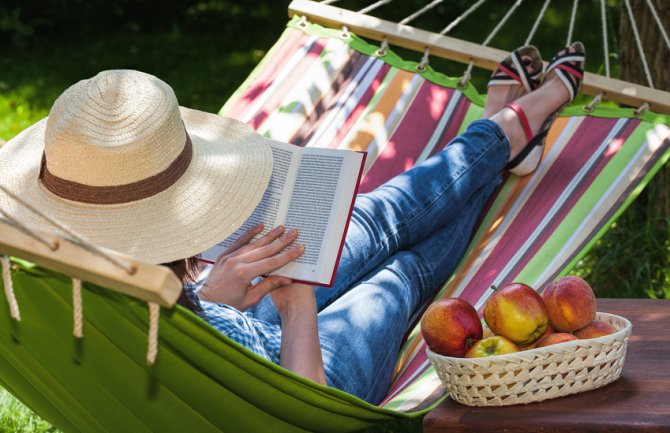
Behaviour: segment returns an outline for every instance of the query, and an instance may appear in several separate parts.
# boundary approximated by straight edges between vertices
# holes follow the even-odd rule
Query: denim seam
[[[398,225],[393,233],[386,236],[387,241],[392,236],[397,235],[400,231],[408,226],[425,213],[433,209],[436,204],[453,186],[462,176],[466,171],[471,169],[474,165],[482,160],[484,154],[490,150],[490,147],[486,147],[477,153],[475,161],[466,168],[461,169],[455,176],[454,180],[439,191],[437,195],[435,195],[431,201],[413,214],[409,215],[407,219],[402,224]],[[500,138],[500,131],[494,128],[490,128],[495,131],[496,136]]]

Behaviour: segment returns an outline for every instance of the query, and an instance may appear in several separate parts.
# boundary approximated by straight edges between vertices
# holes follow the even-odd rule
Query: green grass
[[[0,388],[0,433],[44,433],[59,432],[48,423],[40,418],[23,405],[6,391]]]

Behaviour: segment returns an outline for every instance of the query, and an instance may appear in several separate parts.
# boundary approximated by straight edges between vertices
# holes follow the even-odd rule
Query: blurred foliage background
[[[181,105],[216,113],[273,44],[286,26],[288,0],[182,0],[173,2],[154,0],[3,0],[0,4],[0,145],[46,115],[55,99],[70,85],[106,69],[128,68],[141,70],[158,76],[173,87]],[[599,297],[637,297],[670,298],[670,196],[668,192],[670,177],[666,169],[661,171],[647,189],[618,220],[573,271],[590,281]],[[620,37],[621,7],[619,0],[606,0],[610,52],[603,53],[599,0],[582,0],[579,5],[573,39],[583,41],[588,48],[588,70],[603,74],[605,54],[612,60],[612,76],[618,77],[619,44],[631,42],[630,36]],[[539,47],[546,59],[565,45],[573,0],[554,0],[532,42]],[[490,0],[451,32],[450,36],[481,43],[515,1],[511,0]],[[489,45],[510,51],[523,43],[544,1],[526,0]],[[412,23],[415,27],[438,32],[472,4],[470,0],[447,0]],[[397,22],[427,4],[430,0],[397,0],[374,11],[372,15]],[[449,75],[461,76],[466,65],[431,57],[431,66]],[[0,422],[0,431],[50,431],[51,427],[38,427],[38,423]],[[369,5],[373,0],[342,0],[335,4],[354,11]],[[489,72],[475,69],[472,81],[484,93]],[[670,22],[668,2],[653,0],[660,7],[665,23]],[[657,46],[647,46],[648,52],[668,54],[659,37]],[[405,58],[419,60],[421,53],[396,49]],[[643,7],[643,0],[633,0],[635,10]],[[5,420],[15,411],[10,410],[0,415]],[[21,412],[18,416],[32,420],[32,415]]]

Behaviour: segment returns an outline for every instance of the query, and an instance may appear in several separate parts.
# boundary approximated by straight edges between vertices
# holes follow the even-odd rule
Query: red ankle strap
[[[520,123],[526,135],[527,141],[531,141],[533,138],[533,136],[528,119],[523,110],[518,104],[513,102],[508,104],[504,107],[512,109],[516,113]]]

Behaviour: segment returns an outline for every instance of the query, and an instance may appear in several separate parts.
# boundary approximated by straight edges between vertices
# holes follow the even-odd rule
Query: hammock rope
[[[20,222],[4,211],[0,207],[0,214],[2,214],[4,218],[8,220],[13,226],[32,238],[48,247],[51,251],[55,251],[59,249],[59,244],[57,240],[50,241],[44,238],[44,236],[38,234],[34,231]]]
[[[654,5],[651,0],[647,0],[647,3],[659,29],[668,48],[670,51],[670,39],[667,32],[662,23]]]
[[[80,339],[83,338],[83,307],[81,287],[82,283],[80,279],[72,278],[73,294],[73,313],[74,323],[73,334],[75,337]]]
[[[574,27],[574,26],[576,19],[576,14],[578,6],[579,0],[575,0],[573,1],[573,5],[569,26],[568,33],[567,37],[566,46],[569,46],[572,42]]]
[[[628,15],[632,28],[637,47],[639,52],[647,82],[649,87],[653,89],[654,87],[653,81],[651,75],[645,54],[643,48],[638,30],[633,14],[630,4],[629,0],[625,0],[626,10],[627,8]]]
[[[524,43],[524,45],[529,45],[535,33],[538,28],[541,21],[544,16],[549,5],[551,1],[552,0],[546,0],[537,17]]]
[[[638,116],[650,108],[650,104],[646,102],[639,107],[635,110],[634,109],[634,113],[637,117]]]
[[[606,9],[605,0],[601,0],[601,18],[603,41],[603,48],[605,68],[606,77],[610,78],[610,63],[609,56],[608,37],[607,28],[606,13]]]
[[[462,14],[446,26],[439,34],[444,36],[450,31],[457,25],[480,7],[486,0],[479,0],[475,3]]]
[[[158,348],[158,328],[160,313],[160,307],[157,303],[148,302],[149,307],[150,319],[149,317],[150,322],[148,338],[147,364],[151,366],[155,364]]]
[[[596,105],[600,104],[604,95],[604,92],[600,92],[600,93],[593,97],[589,104],[583,107],[583,111],[590,113],[594,110]]]
[[[517,0],[498,23],[485,40],[482,44],[482,46],[487,46],[495,36],[502,27],[509,19],[515,11],[520,5],[524,0]],[[471,73],[475,63],[474,59],[470,61],[466,70],[462,76],[459,82],[459,86],[465,87],[471,78]]]
[[[51,217],[39,210],[1,185],[0,190],[34,214],[61,230],[74,240],[72,244],[104,259],[113,265],[131,275],[136,273],[137,269],[133,264],[120,261],[80,235],[76,233],[63,223]],[[147,354],[147,361],[151,366],[155,362],[157,351],[158,320],[160,312],[160,306],[148,301],[150,313],[149,344]],[[18,304],[14,295],[10,271],[9,259],[3,256],[2,263],[3,282],[12,317],[16,320],[20,320]],[[74,335],[80,339],[83,334],[83,312],[81,298],[81,281],[73,278]],[[10,217],[0,208],[0,212],[21,230],[42,243],[50,247],[54,252],[59,246],[58,242],[52,243],[26,225]]]
[[[398,24],[404,25],[408,24],[412,21],[443,2],[445,0],[435,0],[428,4],[419,10],[413,13],[400,21]]]
[[[2,277],[5,295],[8,302],[11,316],[15,321],[21,321],[19,307],[15,295],[13,288],[13,284],[11,276],[11,264],[8,256],[4,255],[0,257],[2,272]]]
[[[610,78],[610,69],[609,56],[608,39],[607,28],[606,13],[605,0],[601,0],[600,4],[601,6],[600,10],[601,14],[601,27],[603,43],[603,48],[605,68],[606,77]],[[593,98],[589,104],[583,107],[583,111],[590,113],[595,109],[595,106],[601,103],[604,96],[604,92],[601,92]]]
[[[444,28],[440,33],[440,35],[444,36],[457,25],[473,12],[479,8],[486,0],[479,0],[472,5],[464,12]],[[436,0],[400,21],[399,24],[406,24],[441,3],[444,0]],[[425,48],[423,56],[420,61],[420,62],[416,67],[417,71],[421,72],[425,71],[429,63],[430,52],[429,48]],[[388,40],[385,36],[379,49],[384,53],[385,53],[388,48]]]
[[[430,53],[428,48],[426,48],[422,57],[419,63],[416,67],[417,71],[421,72],[425,71],[427,66],[429,63],[429,57]]]
[[[98,247],[93,243],[87,240],[82,236],[76,233],[62,222],[58,221],[42,212],[1,185],[0,190],[15,201],[23,206],[31,212],[61,230],[77,242],[75,244],[84,249],[95,254],[121,269],[125,270],[129,275],[133,275],[137,270],[135,266],[129,263],[122,262]],[[24,231],[32,231],[29,227],[13,219],[13,222],[21,226]],[[33,232],[37,239],[43,237]],[[57,250],[57,246],[51,250]],[[6,216],[6,212],[1,213]],[[43,243],[48,243],[44,239]]]
[[[374,10],[380,7],[393,1],[394,0],[379,0],[379,1],[359,10],[358,13],[365,14]]]

